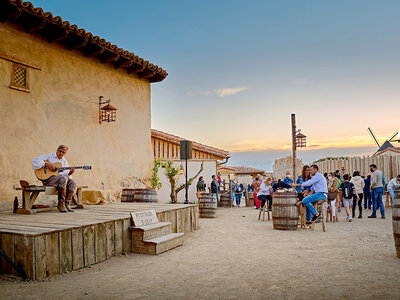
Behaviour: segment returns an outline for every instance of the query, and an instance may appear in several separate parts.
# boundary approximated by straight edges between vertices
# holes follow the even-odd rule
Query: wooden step
[[[134,241],[138,239],[141,241],[144,240],[148,240],[159,237],[164,236],[171,233],[171,222],[161,222],[153,224],[142,226],[134,227],[130,227],[130,228],[132,232],[132,240]]]
[[[132,248],[132,252],[140,253],[156,255],[182,245],[184,238],[184,233],[171,233],[164,236],[151,239],[140,242],[135,242]]]

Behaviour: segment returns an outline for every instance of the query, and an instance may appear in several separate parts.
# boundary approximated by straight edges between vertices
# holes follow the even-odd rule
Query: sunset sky
[[[165,81],[152,85],[152,127],[205,144],[221,148],[232,153],[231,164],[252,166],[271,170],[274,159],[288,154],[291,146],[290,113],[296,113],[298,127],[308,136],[309,147],[299,153],[306,163],[325,156],[371,154],[376,148],[367,132],[367,127],[371,126],[382,142],[393,132],[400,129],[399,115],[400,111],[400,1],[379,0],[285,1],[189,1],[185,0],[155,1],[81,1],[75,0],[63,1],[33,0],[34,5],[41,7],[166,69],[169,75]]]

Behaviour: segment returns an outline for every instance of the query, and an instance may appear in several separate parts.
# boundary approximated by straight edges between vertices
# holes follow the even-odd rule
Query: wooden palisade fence
[[[329,159],[316,163],[319,167],[321,173],[330,172],[334,172],[335,170],[339,170],[341,174],[348,174],[352,175],[354,171],[359,171],[361,175],[366,175],[370,173],[369,165],[376,164],[379,170],[380,170],[384,173],[386,180],[387,184],[391,178],[395,177],[400,174],[400,156],[386,156],[382,155],[380,156],[371,156],[355,157],[351,157],[340,159]]]

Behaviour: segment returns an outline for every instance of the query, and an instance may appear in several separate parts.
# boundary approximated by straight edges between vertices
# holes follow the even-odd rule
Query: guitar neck
[[[61,171],[66,170],[73,169],[71,168],[78,169],[82,169],[85,167],[81,166],[74,166],[70,167],[65,167],[57,168],[57,170]]]

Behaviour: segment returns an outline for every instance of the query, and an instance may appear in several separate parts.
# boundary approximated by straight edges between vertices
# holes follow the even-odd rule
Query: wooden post
[[[295,114],[291,114],[292,132],[292,147],[293,155],[292,153],[293,161],[293,179],[295,182],[296,178],[296,142],[295,138],[296,134],[296,127]]]

